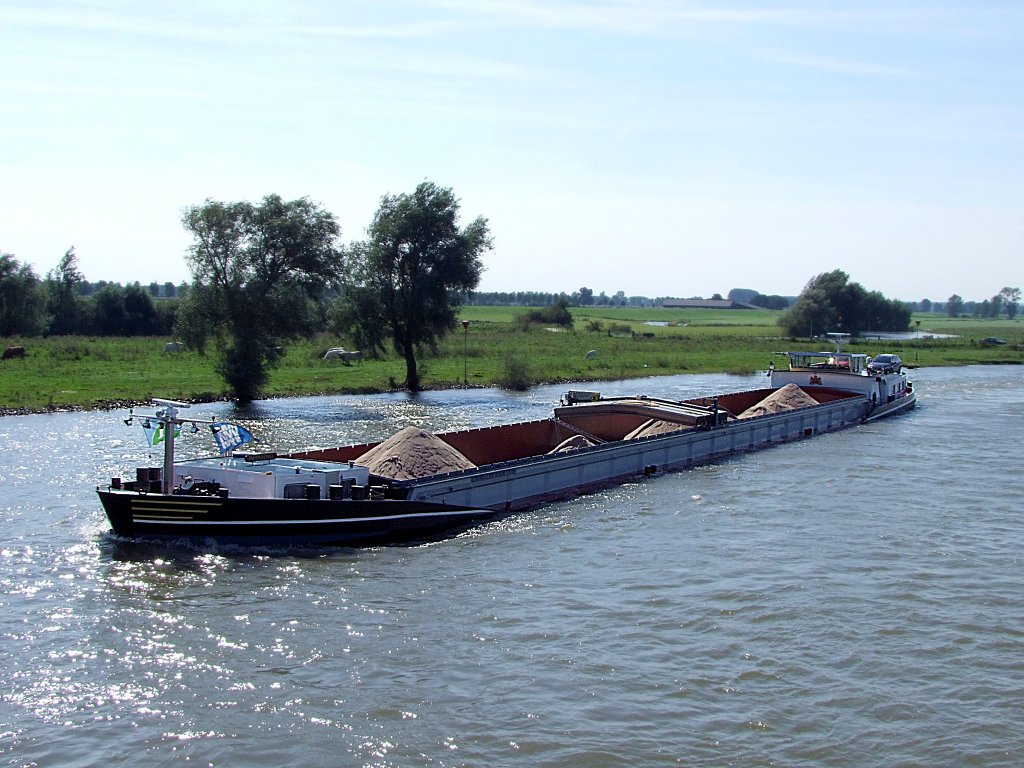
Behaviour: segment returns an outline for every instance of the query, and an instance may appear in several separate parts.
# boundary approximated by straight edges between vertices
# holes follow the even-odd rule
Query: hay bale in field
[[[397,480],[414,479],[442,473],[473,469],[476,465],[440,438],[417,427],[410,426],[405,428],[360,456],[355,463],[369,468],[371,473]]]
[[[817,401],[797,385],[790,383],[772,393],[761,401],[742,412],[738,418],[742,419],[777,413],[810,406],[819,405]]]

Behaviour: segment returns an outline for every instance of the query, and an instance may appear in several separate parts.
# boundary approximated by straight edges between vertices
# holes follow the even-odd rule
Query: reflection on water
[[[848,765],[855,750],[857,765],[1017,765],[1024,750],[1024,624],[1022,473],[1015,435],[1024,433],[1024,368],[916,370],[921,406],[901,417],[554,504],[429,545],[372,549],[248,550],[154,546],[111,537],[92,488],[160,457],[113,413],[58,414],[0,419],[0,508],[7,536],[0,548],[0,753],[9,765],[155,764],[338,765]],[[240,410],[227,403],[198,406],[194,412],[242,421],[270,447],[286,450],[383,438],[411,421],[433,431],[547,416],[563,388],[551,387],[514,395],[488,390],[264,401]],[[761,386],[758,377],[699,376],[605,384],[604,392],[682,398]],[[179,443],[186,456],[213,448],[206,434]]]

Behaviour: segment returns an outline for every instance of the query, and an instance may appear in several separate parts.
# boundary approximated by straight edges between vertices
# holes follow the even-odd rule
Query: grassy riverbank
[[[766,368],[773,352],[791,349],[820,349],[821,342],[780,338],[775,312],[731,310],[672,310],[657,308],[574,308],[575,330],[568,332],[536,327],[524,332],[515,320],[524,308],[470,307],[461,316],[470,322],[468,333],[458,330],[445,341],[438,354],[421,358],[421,375],[426,388],[552,383],[609,380],[681,373],[722,372],[747,373]],[[6,345],[21,344],[28,350],[26,358],[0,361],[0,409],[7,413],[67,408],[109,407],[159,396],[192,401],[221,400],[227,395],[210,359],[191,352],[164,354],[165,338],[54,337],[5,340]],[[958,338],[855,342],[854,350],[872,354],[895,351],[911,366],[959,365],[977,363],[1024,363],[1024,322],[915,316],[922,334],[954,334]],[[289,345],[265,392],[267,397],[296,395],[376,392],[399,388],[405,376],[403,361],[393,355],[354,366],[321,359],[329,346],[351,346],[346,340],[325,336]],[[1006,340],[1006,345],[986,346],[980,339],[994,336]]]

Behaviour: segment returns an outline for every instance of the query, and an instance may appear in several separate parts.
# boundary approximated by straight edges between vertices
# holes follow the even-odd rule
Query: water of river
[[[1024,368],[971,367],[915,371],[922,404],[912,414],[555,504],[448,540],[417,547],[285,552],[170,550],[120,543],[110,538],[93,487],[148,460],[140,428],[125,428],[116,412],[0,418],[0,603],[0,761],[7,766],[717,766],[1016,766],[1024,763]],[[546,387],[520,396],[486,390],[383,396],[308,398],[259,403],[244,412],[222,403],[198,411],[243,419],[268,443],[281,448],[378,438],[412,422],[436,430],[547,415],[560,390]],[[753,377],[682,376],[603,386],[606,393],[690,396],[761,386]],[[201,453],[206,441],[185,438],[183,452]]]

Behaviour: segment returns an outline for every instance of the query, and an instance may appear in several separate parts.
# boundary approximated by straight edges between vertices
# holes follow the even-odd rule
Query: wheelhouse
[[[842,352],[788,352],[790,370],[826,371],[840,371],[845,373],[862,374],[866,372],[868,359],[867,355]]]

